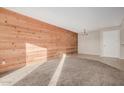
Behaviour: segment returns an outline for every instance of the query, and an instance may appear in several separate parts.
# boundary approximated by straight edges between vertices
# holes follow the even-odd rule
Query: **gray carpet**
[[[63,70],[61,74],[60,78],[57,85],[62,86],[89,86],[96,85],[94,86],[105,85],[107,86],[112,85],[124,85],[124,72],[117,69],[109,66],[100,62],[86,59],[81,59],[77,57],[69,57],[71,58],[67,58],[64,65]]]
[[[59,63],[59,59],[57,59],[49,61],[44,64],[40,66],[35,70],[28,75],[24,78],[15,84],[17,86],[47,86],[48,85],[51,78],[53,74],[56,69],[56,68]]]
[[[107,85],[105,86],[114,85],[124,85],[124,72],[112,67],[97,61],[90,60],[86,59],[82,59],[75,56],[76,57],[72,56],[71,57],[67,57],[64,64],[61,75],[60,76],[57,85],[60,86],[87,86],[92,85],[90,86]],[[48,62],[43,65],[42,65],[35,70],[30,74],[23,79],[16,83],[15,85],[30,86],[36,86],[34,85],[40,86],[44,86],[48,85],[49,82],[53,75],[60,60],[61,59],[56,59],[49,62]]]

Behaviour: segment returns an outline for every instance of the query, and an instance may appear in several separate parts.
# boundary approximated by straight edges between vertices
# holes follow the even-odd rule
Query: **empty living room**
[[[1,7],[0,10],[0,86],[124,86],[124,7]]]

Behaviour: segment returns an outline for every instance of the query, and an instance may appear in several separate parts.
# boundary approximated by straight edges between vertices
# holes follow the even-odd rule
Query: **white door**
[[[115,30],[113,31],[104,31],[103,34],[103,51],[102,55],[106,57],[115,57],[119,58],[120,56],[120,31],[119,30]]]

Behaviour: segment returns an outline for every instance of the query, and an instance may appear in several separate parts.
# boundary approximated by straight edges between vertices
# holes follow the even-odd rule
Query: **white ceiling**
[[[76,32],[80,32],[83,28],[85,28],[89,31],[96,30],[105,27],[120,25],[120,24],[124,17],[124,8],[92,8],[93,7],[89,8],[84,7],[76,8],[78,7],[71,8],[63,7],[57,8],[59,7],[39,7],[35,8],[31,7],[10,7],[6,8],[9,9],[25,15],[38,19],[42,21],[50,23],[63,28],[71,30]]]

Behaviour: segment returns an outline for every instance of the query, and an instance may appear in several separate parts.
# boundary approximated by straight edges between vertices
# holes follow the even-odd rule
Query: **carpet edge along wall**
[[[56,57],[64,53],[70,54],[75,53],[77,53],[77,33],[73,32],[70,31],[53,25],[37,20],[30,17],[25,16],[6,9],[4,8],[0,8],[0,73],[1,73],[15,69],[20,68],[24,66],[28,63],[32,62],[47,61],[47,59],[52,57]]]

